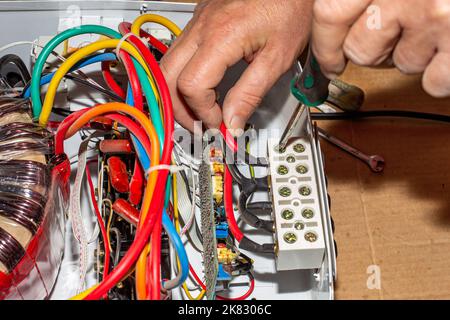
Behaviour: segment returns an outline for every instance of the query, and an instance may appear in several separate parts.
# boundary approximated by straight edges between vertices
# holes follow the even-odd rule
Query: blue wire
[[[185,248],[181,239],[167,213],[165,209],[163,212],[162,221],[163,226],[167,233],[177,253],[180,262],[181,276],[178,283],[177,283],[176,287],[180,286],[181,284],[185,282],[189,274],[189,262]]]
[[[88,58],[81,61],[71,68],[69,72],[72,72],[79,69],[84,67],[98,62],[107,61],[116,61],[116,55],[113,53],[101,53]],[[43,76],[40,81],[41,86],[49,83],[52,79],[55,73],[56,72],[52,72]],[[31,93],[30,86],[28,86],[22,94],[23,98],[29,98]]]

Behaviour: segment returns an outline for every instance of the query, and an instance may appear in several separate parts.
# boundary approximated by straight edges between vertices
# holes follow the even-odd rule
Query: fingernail
[[[245,126],[246,120],[246,119],[237,115],[235,115],[231,118],[229,127],[231,134],[235,136],[236,137],[242,135],[244,126]]]
[[[338,78],[339,75],[337,73],[331,72],[327,72],[323,74],[330,80],[336,80],[334,79]]]

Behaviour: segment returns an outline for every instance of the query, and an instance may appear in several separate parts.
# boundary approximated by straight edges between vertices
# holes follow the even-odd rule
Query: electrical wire
[[[421,120],[437,121],[438,122],[450,123],[450,116],[441,114],[419,112],[403,110],[368,110],[370,111],[347,112],[325,113],[316,113],[318,112],[311,113],[311,120],[357,120],[361,119],[382,117],[405,118]]]
[[[90,172],[88,167],[86,167],[86,176],[90,192],[91,201],[94,208],[94,210],[102,236],[104,244],[105,259],[104,263],[104,267],[103,280],[107,276],[109,272],[110,254],[110,246],[109,237],[106,231],[104,222],[98,207],[98,204],[95,195],[95,190]]]
[[[91,293],[86,296],[86,299],[99,299],[121,279],[130,269],[144,248],[156,222],[156,213],[160,207],[162,211],[162,202],[163,198],[161,190],[166,183],[165,178],[168,175],[160,175],[166,171],[159,172],[153,171],[149,176],[148,183],[144,195],[140,219],[143,221],[141,230],[139,229],[135,239],[126,254],[116,267]],[[110,112],[122,112],[132,116],[141,124],[148,134],[152,144],[151,153],[151,160],[152,166],[159,164],[159,147],[157,138],[154,129],[148,119],[138,110],[120,103],[109,103],[92,108],[87,111],[76,119],[67,131],[66,138],[70,137],[80,128],[91,119],[103,114]],[[156,184],[151,182],[156,179]],[[146,214],[150,212],[154,214]]]
[[[78,62],[86,56],[102,49],[115,48],[121,41],[116,39],[112,39],[110,40],[106,40],[93,43],[74,52],[58,69],[55,73],[52,80],[49,85],[42,108],[42,110],[39,114],[39,122],[41,126],[45,126],[48,120],[52,108],[56,93],[56,91],[64,75]],[[144,61],[137,50],[130,44],[126,42],[121,43],[122,48],[131,54],[144,68],[149,76],[151,78],[151,74]],[[31,88],[31,95],[33,103],[35,107],[35,103],[33,100],[33,81],[32,79]],[[40,105],[37,103],[36,107]]]
[[[114,79],[110,69],[111,63],[111,61],[103,61],[101,64],[101,69],[103,77],[104,80],[108,87],[117,95],[123,99],[125,99],[126,95],[125,91],[122,88]]]

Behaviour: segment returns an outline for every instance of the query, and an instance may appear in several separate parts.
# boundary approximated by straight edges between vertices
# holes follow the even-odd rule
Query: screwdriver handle
[[[319,65],[310,48],[308,51],[307,59],[301,74],[293,79],[291,85],[291,90],[293,94],[300,102],[309,107],[315,107],[322,104],[327,100],[329,92],[328,88],[330,81],[322,72]]]

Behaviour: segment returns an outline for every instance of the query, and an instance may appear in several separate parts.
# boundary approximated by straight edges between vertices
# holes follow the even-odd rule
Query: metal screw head
[[[295,229],[301,231],[299,230],[303,230],[305,226],[303,222],[297,221],[299,222],[295,222],[294,227]]]
[[[302,165],[298,165],[296,168],[297,173],[302,174],[306,174],[308,172],[308,168],[306,166]]]
[[[280,145],[276,145],[278,146],[274,146],[276,147],[274,148],[275,152],[280,153],[284,153],[286,150],[286,148],[282,148]]]
[[[311,219],[314,215],[314,214],[313,210],[309,209],[304,209],[302,212],[302,216],[307,219]]]
[[[280,165],[277,169],[277,173],[281,175],[286,175],[289,171],[289,170],[286,166],[282,165]]]
[[[297,144],[295,144],[293,148],[295,152],[299,153],[303,153],[305,150],[305,149],[304,145],[303,145],[299,143]]]
[[[297,241],[297,237],[294,233],[290,232],[286,232],[288,233],[285,233],[283,237],[285,241],[286,242],[290,244],[291,244]]]
[[[290,163],[294,163],[296,160],[294,156],[288,156],[286,159],[287,162]]]
[[[281,214],[283,219],[287,220],[291,220],[294,216],[294,212],[290,209],[286,209],[284,210],[283,210]]]
[[[306,241],[311,242],[315,242],[317,239],[317,235],[315,233],[311,232],[309,232],[305,233],[305,237],[304,235]]]
[[[279,189],[279,195],[283,197],[288,197],[290,196],[292,192],[290,188],[286,187],[283,187]]]
[[[301,187],[300,186],[299,193],[303,196],[309,196],[311,193],[311,189],[309,187],[305,186]]]

